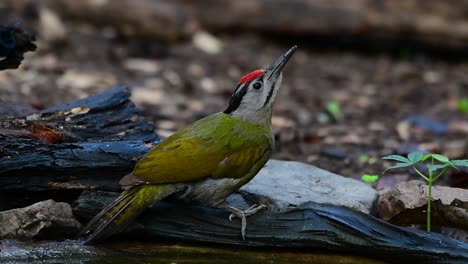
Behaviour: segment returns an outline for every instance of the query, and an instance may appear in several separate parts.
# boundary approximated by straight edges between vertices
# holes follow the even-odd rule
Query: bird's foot
[[[245,236],[247,223],[247,217],[252,215],[265,208],[267,208],[267,206],[263,205],[256,206],[258,205],[255,204],[248,208],[248,209],[244,210],[230,206],[227,206],[227,208],[231,213],[229,217],[230,222],[233,218],[237,217],[241,219],[241,233],[243,240],[245,240]]]

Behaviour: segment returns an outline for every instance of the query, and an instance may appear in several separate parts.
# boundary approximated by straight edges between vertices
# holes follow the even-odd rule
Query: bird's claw
[[[236,217],[238,217],[233,213],[232,212],[229,216],[229,220],[231,221]]]
[[[248,208],[248,209],[244,210],[230,206],[228,206],[228,210],[232,212],[229,216],[229,220],[232,221],[233,218],[237,217],[241,219],[241,233],[243,240],[245,240],[245,236],[247,223],[247,216],[250,216],[267,207],[268,206],[262,205],[258,206],[255,204]]]

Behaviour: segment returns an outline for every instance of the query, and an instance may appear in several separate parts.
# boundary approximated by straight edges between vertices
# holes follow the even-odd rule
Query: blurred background
[[[225,0],[81,0],[1,0],[0,5],[0,24],[18,24],[36,35],[38,50],[28,54],[18,70],[2,71],[0,75],[0,117],[22,115],[96,93],[120,84],[132,87],[132,99],[146,118],[154,122],[156,130],[162,138],[200,118],[225,109],[231,94],[241,76],[255,69],[267,66],[279,55],[293,45],[299,45],[299,49],[284,71],[283,87],[276,101],[273,120],[277,145],[273,158],[302,161],[345,176],[357,178],[364,174],[380,174],[389,164],[380,159],[383,155],[425,151],[440,153],[454,159],[468,158],[468,2],[461,0],[446,1],[442,0],[346,0],[253,0],[247,1]],[[467,169],[448,173],[439,183],[459,187],[468,187]],[[379,180],[378,189],[385,189],[397,182],[419,177],[407,173],[385,175]]]

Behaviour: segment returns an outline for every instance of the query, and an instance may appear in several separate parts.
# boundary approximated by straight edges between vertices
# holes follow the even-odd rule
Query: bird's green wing
[[[243,176],[263,157],[270,154],[273,145],[269,130],[231,117],[225,114],[219,113],[200,120],[183,130],[169,137],[151,150],[136,164],[133,174],[142,180],[154,183],[170,183],[195,181],[207,177],[222,177],[238,178]]]
[[[218,178],[230,177],[233,178],[238,178],[242,177],[247,174],[254,165],[261,159],[266,155],[270,156],[272,150],[266,150],[257,146],[257,147],[244,148],[236,152],[231,153],[221,162],[218,165],[215,169],[211,174],[211,177]]]

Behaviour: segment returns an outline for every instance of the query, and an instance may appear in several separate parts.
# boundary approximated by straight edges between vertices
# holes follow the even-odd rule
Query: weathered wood
[[[263,247],[309,249],[321,249],[344,253],[349,253],[396,263],[411,261],[433,263],[466,263],[468,259],[468,244],[434,233],[428,233],[417,229],[394,226],[372,216],[344,207],[310,202],[303,206],[284,212],[262,211],[248,218],[247,233],[245,242],[240,235],[240,223],[239,219],[228,221],[229,212],[224,210],[200,205],[191,205],[173,202],[160,202],[146,212],[119,237],[129,239],[149,239],[153,241],[164,239],[171,239],[180,241],[255,248]],[[85,193],[78,200],[74,212],[85,220],[88,220],[116,197],[114,193]]]
[[[188,13],[184,10],[176,6],[169,2],[148,0],[138,0],[102,1],[97,6],[96,2],[87,0],[83,1],[75,1],[62,0],[58,1],[53,1],[51,7],[64,14],[68,17],[85,20],[98,25],[110,25],[116,28],[122,34],[127,36],[172,41],[189,38],[194,29]]]
[[[135,162],[155,144],[159,143],[159,139],[153,131],[153,125],[145,120],[137,114],[134,104],[129,100],[130,90],[124,87],[118,87],[93,96],[55,107],[21,118],[15,118],[0,120],[0,190],[30,190],[71,189],[88,189],[121,190],[117,183],[119,178],[132,170]]]

